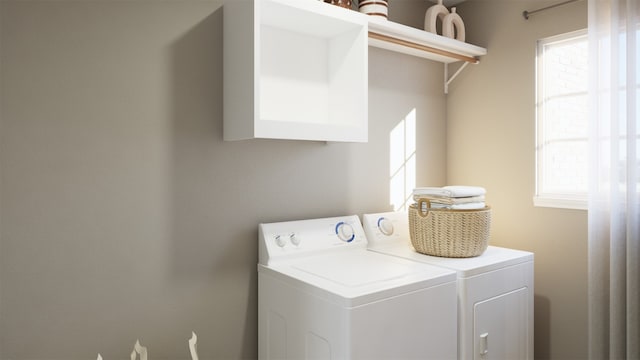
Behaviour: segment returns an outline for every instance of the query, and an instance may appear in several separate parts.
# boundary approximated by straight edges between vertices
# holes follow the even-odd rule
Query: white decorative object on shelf
[[[351,9],[352,7],[352,0],[332,0],[328,1],[325,1],[337,6],[342,7],[347,9]]]
[[[456,13],[456,9],[457,8],[453,7],[450,14],[446,15],[444,19],[442,24],[443,36],[465,42],[465,27],[462,19],[459,14]]]
[[[359,0],[358,6],[360,12],[372,16],[376,16],[384,19],[388,18],[388,0]]]
[[[437,4],[430,7],[427,11],[425,15],[424,30],[438,35],[438,28],[437,24],[439,19],[441,26],[442,35],[449,38],[464,42],[465,40],[465,29],[463,21],[459,14],[456,13],[456,9],[454,6],[451,10],[451,14],[449,11],[443,4],[443,0],[438,0]]]
[[[449,15],[449,11],[443,4],[443,0],[438,0],[438,3],[430,7],[427,11],[425,15],[424,27],[425,31],[437,34],[437,20],[440,20],[441,24],[444,20],[445,16]]]
[[[226,1],[223,7],[223,38],[224,140],[236,140],[258,138],[358,142],[366,142],[368,137],[368,69],[367,16],[319,1],[283,0]]]

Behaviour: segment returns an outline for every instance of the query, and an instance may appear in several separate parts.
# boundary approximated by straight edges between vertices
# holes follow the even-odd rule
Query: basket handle
[[[422,218],[427,217],[429,213],[429,209],[431,208],[431,203],[429,199],[424,198],[420,198],[418,201],[418,213]],[[423,204],[426,203],[426,212],[423,212]]]

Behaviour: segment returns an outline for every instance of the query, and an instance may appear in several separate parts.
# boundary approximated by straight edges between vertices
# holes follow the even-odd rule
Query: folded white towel
[[[414,201],[417,202],[421,199],[427,199],[431,201],[429,202],[450,205],[455,204],[460,204],[481,202],[485,202],[485,195],[478,196],[462,197],[456,198],[436,196],[414,195]]]
[[[463,210],[471,210],[482,209],[486,207],[485,202],[473,202],[475,203],[455,204],[447,204],[431,203],[431,209],[440,209]],[[425,212],[428,210],[427,204],[423,202],[422,207],[422,211]]]
[[[422,187],[418,188],[413,189],[413,195],[414,199],[421,197],[429,197],[427,196],[436,197],[450,197],[449,192],[440,187]]]
[[[441,188],[435,187],[427,187],[415,188],[413,192],[414,197],[427,196],[434,196],[456,198],[466,197],[481,196],[486,194],[486,190],[484,188],[475,186],[446,186]]]
[[[454,204],[450,204],[452,205],[433,203],[431,204],[432,208],[440,208],[458,210],[467,210],[482,209],[486,207],[486,206],[485,202],[474,202],[476,203]]]
[[[443,188],[451,193],[450,197],[458,198],[463,197],[480,196],[486,194],[486,190],[482,187],[474,186],[446,186]]]

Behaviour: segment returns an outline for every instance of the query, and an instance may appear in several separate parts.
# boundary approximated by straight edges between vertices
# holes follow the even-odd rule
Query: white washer
[[[533,360],[533,302],[534,298],[533,267],[533,253],[491,246],[480,256],[471,258],[447,258],[424,255],[416,252],[411,244],[408,221],[408,214],[404,212],[391,212],[376,214],[364,214],[363,221],[369,248],[375,252],[439,266],[457,271],[458,281],[458,356],[459,360],[482,359],[506,359]]]
[[[456,276],[454,271],[368,251],[363,228],[357,216],[340,217],[265,224],[259,225],[258,304],[258,355],[262,359],[456,359]]]

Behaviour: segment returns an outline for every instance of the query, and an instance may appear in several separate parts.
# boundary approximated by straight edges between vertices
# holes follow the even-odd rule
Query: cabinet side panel
[[[344,137],[344,141],[366,142],[368,138],[368,59],[367,28],[366,23],[363,27],[355,28],[331,40],[329,59],[330,69],[329,90],[330,94],[329,111],[329,122],[343,131],[334,131],[335,135]]]
[[[227,1],[223,7],[224,20],[223,29],[223,88],[224,92],[223,111],[224,124],[223,126],[224,140],[235,140],[252,138],[254,121],[254,100],[255,58],[254,44],[256,16],[254,5],[254,1]]]

